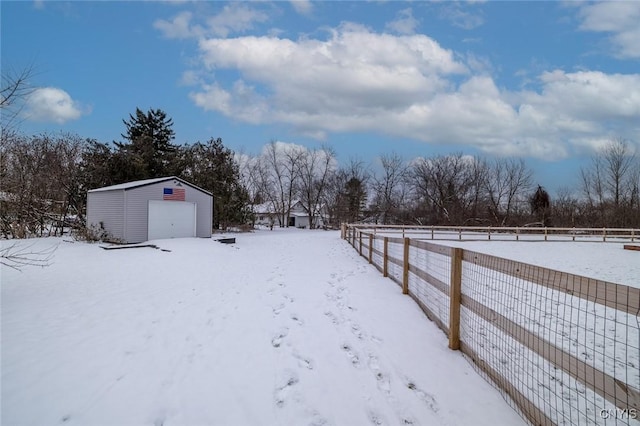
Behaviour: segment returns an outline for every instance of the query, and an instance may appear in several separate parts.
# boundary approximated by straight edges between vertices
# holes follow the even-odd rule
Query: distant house
[[[309,228],[309,222],[308,211],[301,202],[297,200],[293,202],[286,224],[280,224],[282,215],[277,212],[272,203],[265,203],[253,206],[253,210],[255,217],[255,224],[261,226],[277,226],[286,225],[290,227],[303,228]],[[327,215],[326,210],[322,207],[316,208],[313,226],[315,228],[320,228],[325,226],[327,222]]]
[[[87,226],[107,233],[111,239],[127,243],[135,243],[156,239],[187,237],[212,237],[213,202],[212,194],[182,179],[172,176],[136,181],[90,190],[87,194]]]

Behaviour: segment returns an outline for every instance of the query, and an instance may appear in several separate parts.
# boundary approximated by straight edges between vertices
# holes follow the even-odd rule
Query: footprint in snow
[[[299,317],[297,314],[293,314],[290,316],[291,320],[292,320],[299,325],[303,325],[304,323],[305,322],[301,319]]]
[[[359,339],[362,340],[364,336],[361,330],[359,325],[357,323],[353,323],[351,326],[351,330],[354,335]]]
[[[370,354],[368,360],[368,365],[369,369],[373,371],[377,383],[377,387],[382,391],[388,395],[391,393],[390,378],[385,373],[381,372],[379,367],[378,358],[374,355]]]
[[[370,423],[374,425],[375,426],[381,426],[385,424],[384,418],[378,413],[372,410],[368,410],[367,413],[367,418],[369,419]]]
[[[288,334],[288,328],[283,328],[272,338],[271,343],[274,348],[279,348],[281,345],[282,341]]]
[[[294,353],[293,355],[298,361],[298,365],[305,368],[309,370],[313,370],[314,368],[314,364],[313,360],[307,357]]]
[[[279,315],[281,311],[285,308],[285,304],[282,303],[275,307],[272,307],[273,314],[275,315]]]
[[[290,296],[285,294],[284,296],[283,294],[283,297],[287,302],[292,303],[294,302],[294,298]]]
[[[326,426],[332,424],[318,412],[314,410],[309,413],[308,414],[312,417],[309,426]]]
[[[283,385],[277,388],[275,392],[275,402],[276,406],[280,408],[284,406],[286,401],[287,396],[290,390],[290,388],[297,384],[299,380],[297,375],[293,372],[288,372],[286,379]]]
[[[337,325],[338,323],[339,325],[340,321],[338,317],[332,312],[331,311],[328,311],[324,312],[324,315],[331,319],[332,323]]]
[[[408,380],[406,384],[407,388],[413,391],[419,399],[423,401],[433,412],[437,413],[439,410],[439,406],[434,396],[427,392],[417,387],[414,381]]]
[[[360,360],[358,356],[355,352],[349,345],[345,343],[341,347],[341,349],[345,352],[347,356],[350,360],[352,365],[356,368],[360,366]]]
[[[379,365],[377,356],[373,355],[374,354],[369,354],[368,361],[368,365],[370,369],[375,371],[379,370]]]
[[[378,371],[374,373],[377,381],[377,385],[379,389],[388,395],[392,392],[391,391],[390,378],[385,374],[380,371]]]

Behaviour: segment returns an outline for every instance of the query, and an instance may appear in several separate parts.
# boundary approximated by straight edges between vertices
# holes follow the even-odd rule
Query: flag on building
[[[185,201],[185,189],[183,188],[164,188],[163,191],[163,200],[178,201]]]

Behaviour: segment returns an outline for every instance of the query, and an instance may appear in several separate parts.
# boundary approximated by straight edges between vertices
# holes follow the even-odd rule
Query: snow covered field
[[[236,235],[236,245],[223,245],[208,239],[179,239],[154,242],[167,251],[145,248],[104,251],[97,244],[71,243],[56,239],[36,240],[36,248],[59,243],[52,265],[46,268],[25,268],[22,273],[3,266],[1,292],[2,358],[1,419],[3,425],[366,425],[516,425],[524,422],[458,352],[449,351],[445,336],[399,288],[370,265],[333,231],[276,230]]]
[[[627,313],[592,303],[565,293],[539,287],[526,279],[519,279],[467,263],[463,268],[463,292],[471,298],[572,356],[579,362],[603,372],[635,389],[639,389],[640,375],[638,368],[640,336],[635,308]],[[546,407],[545,412],[553,422],[561,424],[603,424],[607,422],[597,413],[604,407],[615,409],[609,403],[567,374],[514,340],[510,334],[495,329],[487,330],[492,321],[478,321],[478,317],[471,315],[462,320],[462,333],[467,344],[484,353],[480,357],[539,408]],[[615,242],[502,241],[487,241],[482,241],[434,241],[442,245],[458,246],[481,253],[486,253],[609,281],[640,287],[640,253],[623,249],[623,243]],[[448,297],[410,272],[409,277],[409,289],[440,320],[448,324]],[[450,262],[445,256],[413,248],[409,253],[410,264],[420,267],[442,282],[449,283]],[[402,238],[395,238],[388,246],[390,258],[403,259]],[[383,239],[375,239],[374,263],[382,266]],[[389,261],[389,275],[402,281],[402,267]],[[363,238],[365,254],[367,238]]]
[[[465,242],[451,241],[436,241],[436,243],[463,248],[474,251],[493,255],[531,264],[557,270],[615,283],[640,288],[640,252],[623,249],[624,244],[632,244],[627,242],[603,242],[595,240],[591,242],[551,241],[546,242],[542,241],[469,241]],[[640,245],[640,241],[633,244]]]

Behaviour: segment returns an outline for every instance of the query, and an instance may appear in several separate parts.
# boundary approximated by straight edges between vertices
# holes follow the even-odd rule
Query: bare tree
[[[30,236],[56,235],[61,234],[69,215],[78,215],[82,210],[83,204],[82,192],[87,189],[81,187],[79,167],[84,141],[75,134],[63,134],[52,136],[47,134],[28,137],[11,133],[3,133],[0,144],[2,156],[2,193],[0,217],[0,230],[6,238],[22,238]]]
[[[10,130],[16,124],[16,120],[24,106],[24,103],[28,97],[35,89],[30,83],[35,73],[32,65],[17,71],[10,68],[3,67],[1,79],[0,94],[0,126],[3,132]]]
[[[490,212],[496,224],[504,226],[509,224],[512,214],[518,209],[518,202],[526,202],[528,193],[532,186],[532,172],[526,165],[523,159],[513,158],[498,158],[490,165],[488,175],[485,181],[485,188],[489,205]]]
[[[577,226],[581,218],[580,215],[580,202],[572,190],[567,187],[561,187],[556,192],[554,201],[551,205],[551,215],[554,217],[554,226]]]
[[[285,144],[281,142],[271,141],[264,149],[261,159],[263,169],[262,180],[262,186],[267,197],[277,213],[280,227],[289,227],[289,217],[299,183],[300,173],[300,163],[304,152],[304,148],[300,146],[292,144]]]
[[[398,212],[405,200],[406,190],[407,166],[403,159],[396,153],[382,155],[380,158],[382,169],[381,173],[374,176],[373,182],[375,197],[374,203],[381,216],[381,220],[383,224],[391,223],[396,221]]]
[[[308,215],[309,227],[314,229],[316,222],[316,217],[320,214],[323,207],[321,202],[323,199],[332,174],[334,173],[336,168],[335,161],[335,151],[326,145],[320,149],[316,149],[310,150],[303,154],[300,160],[300,201],[307,211]]]
[[[621,138],[613,139],[591,158],[590,166],[581,169],[582,189],[591,208],[599,213],[597,222],[591,224],[597,226],[624,226],[635,222],[635,215],[637,215],[638,175],[637,171],[639,160],[630,147],[629,142]]]
[[[436,224],[462,224],[468,218],[475,218],[478,204],[481,199],[480,187],[485,173],[484,162],[458,153],[451,155],[417,159],[411,167],[410,180],[414,196],[418,203],[422,203],[424,217],[421,222]]]

